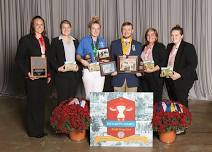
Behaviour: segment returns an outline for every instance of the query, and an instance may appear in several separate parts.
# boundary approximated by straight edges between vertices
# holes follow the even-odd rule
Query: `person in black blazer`
[[[141,60],[145,62],[146,61],[150,62],[154,61],[154,67],[145,69],[144,71],[144,75],[141,77],[140,82],[141,91],[146,92],[153,92],[153,93],[154,99],[153,97],[154,102],[158,102],[162,100],[162,93],[163,89],[164,79],[160,77],[160,68],[165,66],[166,62],[166,53],[165,46],[161,43],[158,42],[158,34],[157,30],[153,28],[149,28],[145,33],[145,44],[142,49],[141,58]]]
[[[23,74],[26,79],[26,91],[27,95],[26,118],[26,127],[28,136],[40,138],[46,135],[47,135],[44,131],[44,126],[45,102],[47,91],[47,83],[49,83],[51,79],[49,73],[47,78],[42,78],[32,77],[31,73],[30,72],[30,57],[34,56],[38,56],[47,57],[47,61],[48,63],[49,47],[50,47],[49,40],[45,35],[45,27],[44,20],[41,16],[36,16],[31,20],[30,34],[27,35],[21,38],[18,45],[16,57],[15,59],[17,64],[21,70]],[[48,69],[48,74],[50,71]]]
[[[60,102],[64,100],[75,97],[77,90],[77,86],[79,85],[79,81],[81,77],[79,72],[77,72],[78,70],[78,66],[75,67],[77,68],[70,71],[66,71],[65,68],[65,63],[71,63],[76,64],[76,58],[75,60],[76,54],[76,50],[79,44],[78,40],[74,38],[70,35],[72,26],[69,20],[63,20],[60,24],[61,35],[60,36],[53,39],[51,43],[50,63],[53,69],[55,78],[56,90],[57,90],[58,102]]]
[[[188,94],[190,89],[192,88],[194,81],[198,79],[197,76],[196,69],[198,62],[197,55],[195,49],[193,45],[183,40],[183,28],[182,28],[178,25],[177,25],[171,29],[171,37],[172,43],[168,44],[167,47],[168,56],[167,63],[167,67],[169,67],[173,68],[173,75],[166,79],[166,85],[168,93],[170,99],[173,100],[177,101],[188,107]]]

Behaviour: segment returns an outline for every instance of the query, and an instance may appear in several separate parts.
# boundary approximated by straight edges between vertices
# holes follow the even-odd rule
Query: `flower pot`
[[[159,137],[161,142],[169,144],[169,143],[173,143],[174,142],[176,138],[176,134],[175,131],[171,131],[167,132],[163,132],[159,134]]]
[[[85,139],[86,134],[86,130],[81,130],[83,131],[79,130],[75,130],[71,132],[70,132],[69,136],[71,140],[76,141],[81,141]]]

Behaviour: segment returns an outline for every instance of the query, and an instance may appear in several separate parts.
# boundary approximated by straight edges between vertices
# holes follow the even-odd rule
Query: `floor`
[[[186,135],[181,135],[177,137],[176,141],[172,144],[164,144],[159,141],[157,137],[154,137],[154,142],[152,148],[119,148],[89,147],[88,141],[76,142],[71,141],[67,136],[61,135],[55,135],[48,126],[48,119],[47,122],[47,126],[48,136],[41,139],[31,138],[26,135],[24,128],[23,121],[24,114],[25,98],[5,97],[0,97],[0,151],[3,152],[67,152],[111,152],[112,150],[116,152],[175,152],[212,152],[212,102],[196,101],[190,101],[190,107],[193,117],[193,125],[188,130]],[[47,103],[48,111],[54,106],[55,102],[54,100],[49,100]],[[46,112],[46,116],[49,117],[50,112]]]

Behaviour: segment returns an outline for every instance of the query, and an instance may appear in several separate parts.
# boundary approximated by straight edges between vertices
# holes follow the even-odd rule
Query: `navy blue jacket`
[[[124,83],[124,82],[126,78],[127,86],[130,87],[138,87],[139,85],[139,81],[138,77],[134,74],[126,73],[118,73],[117,75],[112,77],[112,86],[117,87],[121,87]],[[122,48],[121,39],[120,39],[113,41],[111,44],[110,51],[111,49],[111,56],[113,61],[116,61],[116,65],[117,63],[117,57],[123,55]],[[134,40],[132,40],[131,49],[129,56],[130,55],[134,56],[138,56],[140,57],[141,52],[142,48],[142,44],[141,43]]]

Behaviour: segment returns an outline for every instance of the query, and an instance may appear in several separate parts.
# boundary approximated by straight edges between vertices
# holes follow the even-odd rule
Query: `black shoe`
[[[41,138],[47,136],[48,134],[44,132],[44,133],[37,135],[32,135],[28,134],[29,137]]]

